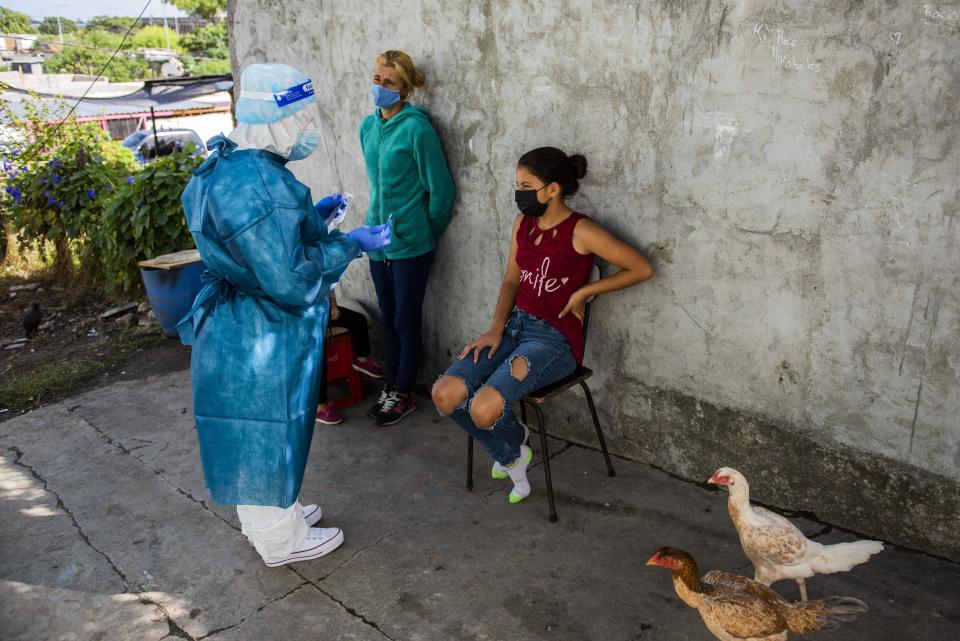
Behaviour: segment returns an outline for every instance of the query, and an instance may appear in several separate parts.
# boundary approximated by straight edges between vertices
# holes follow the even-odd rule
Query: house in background
[[[0,99],[10,102],[16,112],[16,103],[31,99],[47,101],[54,117],[61,117],[69,111],[70,105],[79,100],[71,118],[77,122],[96,122],[116,140],[123,140],[132,133],[156,126],[158,130],[175,128],[194,130],[203,142],[220,132],[229,132],[233,127],[230,90],[233,86],[232,75],[151,80],[140,83],[123,83],[119,88],[127,90],[122,94],[116,96],[116,86],[109,83],[96,83],[96,97],[79,98],[83,87],[89,87],[90,81],[78,82],[65,74],[61,84],[62,91],[6,87],[0,93]],[[31,91],[36,98],[30,98]]]

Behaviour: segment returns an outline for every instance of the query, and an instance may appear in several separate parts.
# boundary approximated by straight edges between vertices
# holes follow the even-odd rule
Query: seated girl
[[[490,329],[466,345],[459,358],[434,385],[432,396],[435,406],[481,444],[494,461],[493,478],[511,478],[514,484],[508,500],[515,504],[529,495],[531,489],[525,473],[533,455],[527,444],[528,430],[513,413],[513,405],[526,394],[571,375],[582,362],[584,349],[583,322],[586,302],[593,296],[630,287],[653,276],[653,267],[638,251],[611,235],[586,215],[573,211],[564,200],[576,194],[588,163],[582,155],[569,156],[557,148],[542,147],[523,154],[517,165],[515,198],[519,212],[514,221],[508,262]],[[620,268],[615,274],[589,283],[595,256]]]

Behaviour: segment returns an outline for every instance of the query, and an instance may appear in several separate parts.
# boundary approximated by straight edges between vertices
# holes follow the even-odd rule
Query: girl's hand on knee
[[[486,332],[473,341],[468,343],[458,358],[463,359],[472,351],[474,352],[474,363],[478,362],[482,349],[489,347],[488,359],[493,357],[502,342],[502,331],[491,329]]]

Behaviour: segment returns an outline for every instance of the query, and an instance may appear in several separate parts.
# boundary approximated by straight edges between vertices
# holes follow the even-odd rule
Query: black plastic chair
[[[595,406],[587,381],[593,374],[592,370],[583,366],[579,366],[571,375],[527,395],[520,400],[521,420],[527,425],[527,407],[532,408],[537,418],[537,430],[540,436],[541,450],[549,508],[549,520],[554,523],[558,520],[551,474],[548,438],[542,406],[549,400],[578,385],[583,389],[606,465],[608,476],[614,478],[616,474],[607,447]],[[466,486],[469,492],[473,490],[473,463],[474,439],[468,435]],[[593,299],[586,304],[584,322],[584,331],[585,337],[588,327],[590,311]],[[598,279],[600,274],[599,267],[595,266],[592,281]]]

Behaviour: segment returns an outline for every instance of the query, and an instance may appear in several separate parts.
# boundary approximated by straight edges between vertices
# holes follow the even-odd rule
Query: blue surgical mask
[[[376,107],[387,108],[394,106],[401,100],[401,94],[397,91],[391,90],[377,84],[373,84],[371,90],[372,99]]]
[[[321,132],[318,130],[304,130],[298,137],[296,142],[291,149],[288,160],[293,161],[301,160],[311,155],[319,145],[321,141]]]

